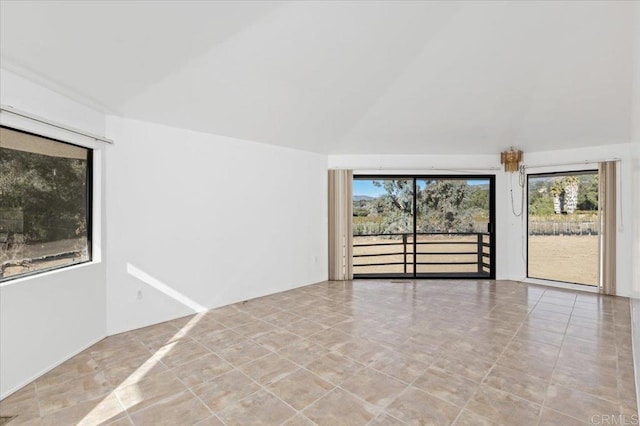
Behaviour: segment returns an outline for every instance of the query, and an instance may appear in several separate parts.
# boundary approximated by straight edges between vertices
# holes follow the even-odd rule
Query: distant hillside
[[[374,197],[363,195],[353,195],[353,201],[366,201],[373,200],[376,198]]]

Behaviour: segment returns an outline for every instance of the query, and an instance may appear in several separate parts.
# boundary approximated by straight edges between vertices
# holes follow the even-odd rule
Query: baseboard
[[[632,351],[634,366],[634,375],[636,391],[636,400],[638,408],[638,412],[640,412],[640,401],[638,398],[640,387],[640,299],[630,298],[631,325],[632,329],[631,338],[632,336]]]
[[[3,400],[9,396],[53,369],[77,355],[100,341],[104,339],[106,335],[96,339],[65,357],[65,358],[47,367],[38,373],[27,379],[0,396],[0,400]]]

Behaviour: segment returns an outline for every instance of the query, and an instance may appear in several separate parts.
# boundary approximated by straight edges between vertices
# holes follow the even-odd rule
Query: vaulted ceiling
[[[192,1],[1,1],[0,51],[2,68],[37,77],[64,92],[118,115],[211,133],[325,153],[407,154],[412,153],[455,154],[494,153],[511,146],[534,151],[629,142],[634,49],[633,36],[638,33],[634,2],[488,2],[346,1],[342,2]]]

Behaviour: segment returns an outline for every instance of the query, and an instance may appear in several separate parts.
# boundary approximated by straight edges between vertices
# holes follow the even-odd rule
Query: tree
[[[457,180],[427,180],[421,195],[421,218],[420,222],[424,231],[449,232],[463,232],[468,231],[473,228],[473,215],[470,209],[463,207],[467,201],[470,194],[469,187],[465,181]]]
[[[86,232],[86,161],[82,160],[43,155],[3,148],[0,148],[0,211],[19,210],[24,214],[24,232],[28,241],[49,241],[76,237]]]
[[[384,215],[382,226],[384,233],[405,233],[412,232],[413,228],[413,181],[405,179],[387,179],[380,181],[372,181],[375,186],[384,188],[387,193],[379,197],[384,208],[380,214]]]
[[[566,176],[561,179],[561,184],[564,190],[565,196],[565,206],[567,214],[573,214],[575,211],[578,203],[579,183],[579,179],[575,176]]]

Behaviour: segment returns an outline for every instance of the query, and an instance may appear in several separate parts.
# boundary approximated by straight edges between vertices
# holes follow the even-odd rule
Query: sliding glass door
[[[598,196],[599,182],[597,169],[573,172],[538,174],[530,174],[527,179],[528,193],[528,216],[527,277],[595,286],[599,284],[600,245],[599,238],[600,233]]]
[[[354,235],[353,260],[355,277],[409,277],[413,278],[446,277],[494,278],[493,226],[494,176],[465,176],[355,176],[353,186],[353,229]]]

